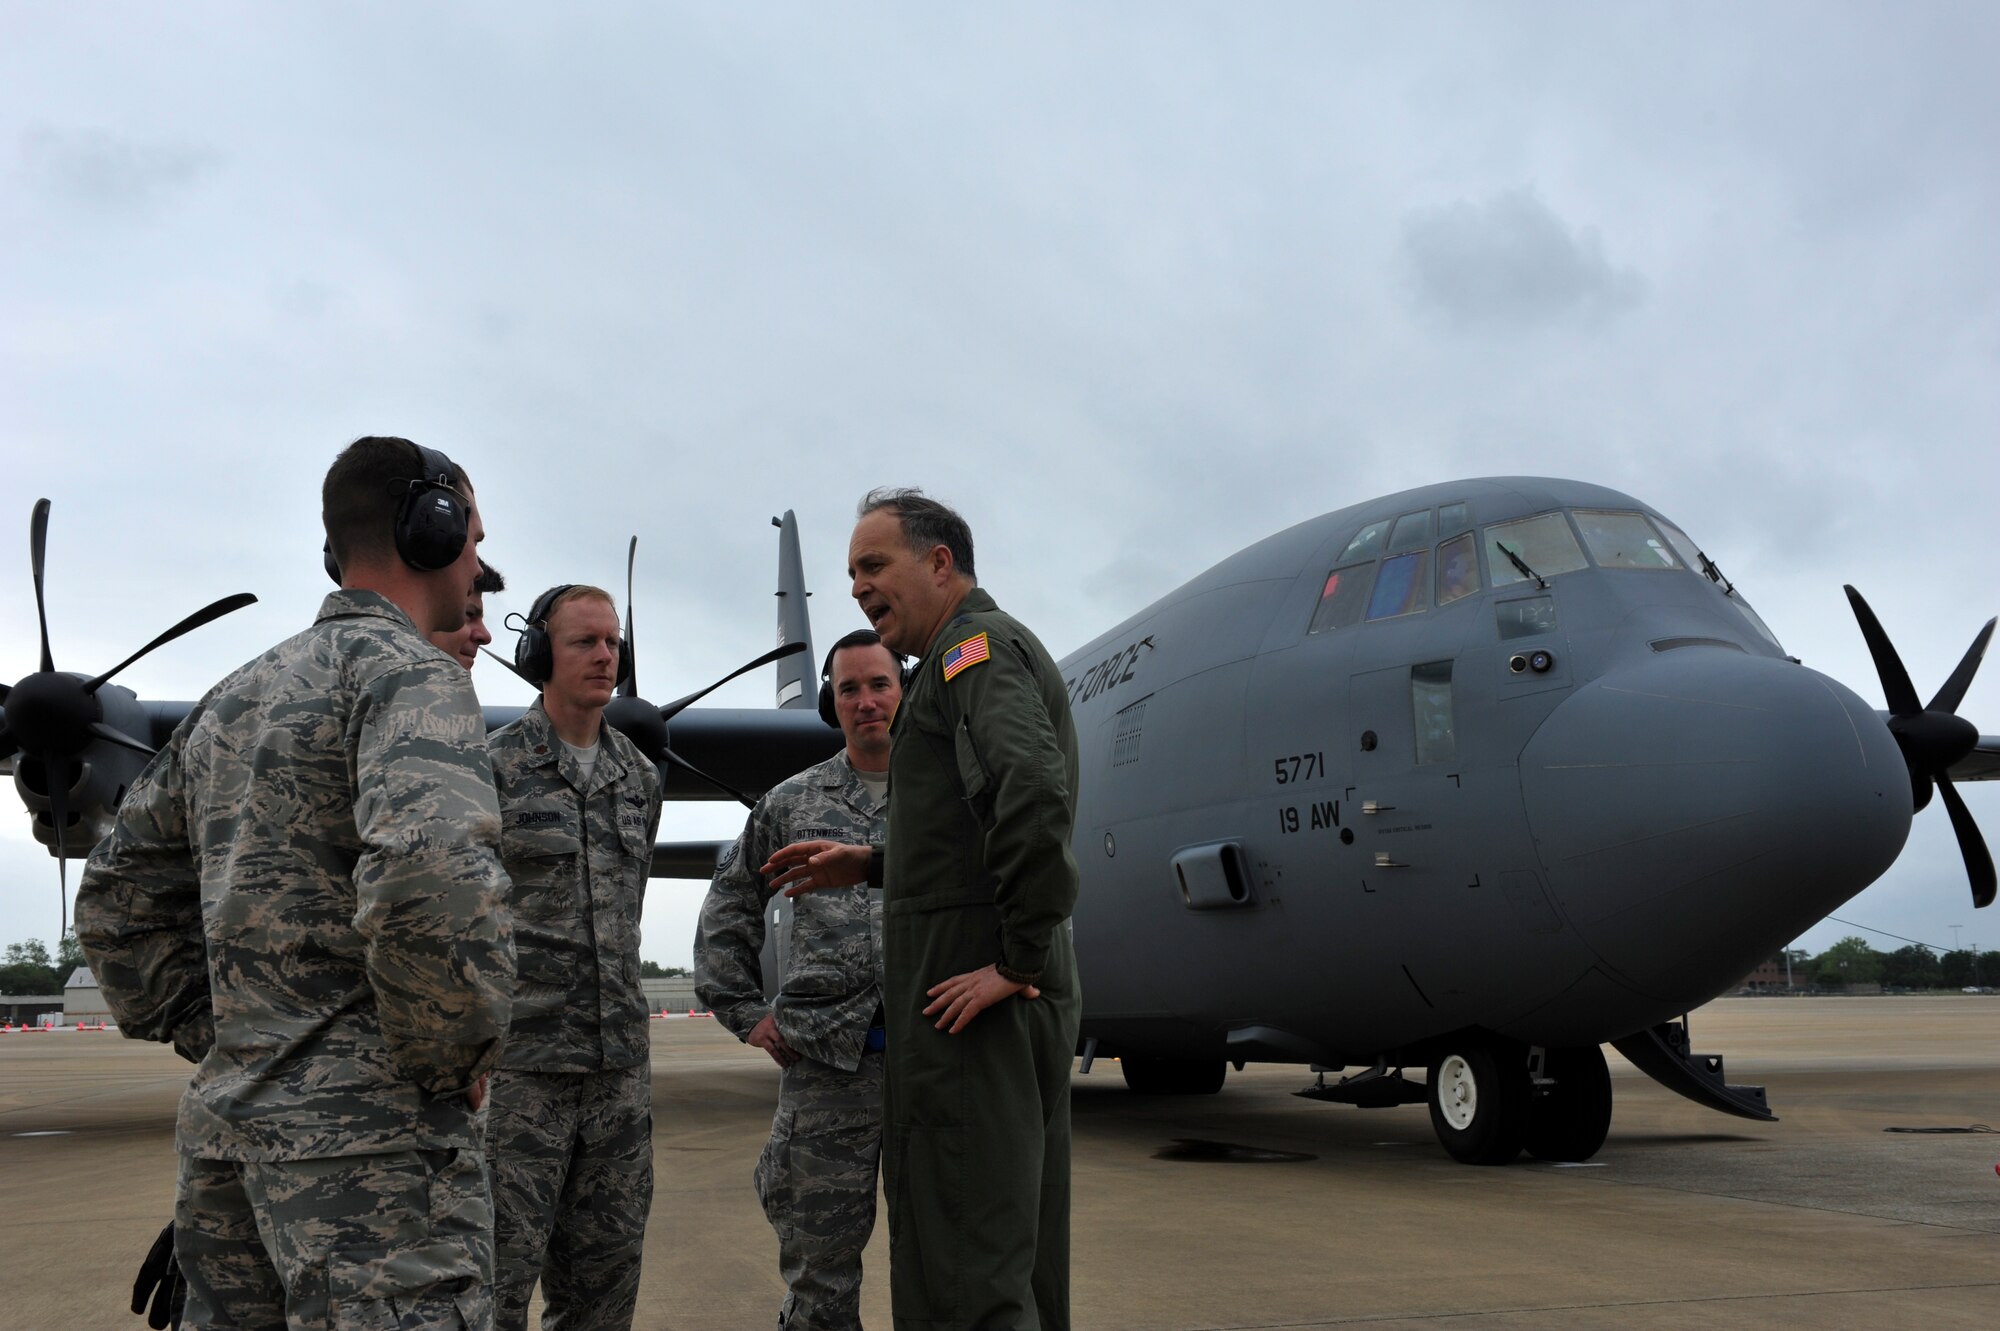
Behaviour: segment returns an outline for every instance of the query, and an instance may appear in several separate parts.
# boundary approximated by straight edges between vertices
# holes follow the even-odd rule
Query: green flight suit
[[[894,719],[888,830],[883,856],[886,1044],[884,1176],[891,1235],[892,1312],[898,1329],[1020,1328],[1059,1331],[1069,1326],[1070,1070],[1080,1023],[1080,997],[1069,923],[1079,876],[1070,848],[1078,770],[1075,735],[1061,674],[1040,641],[975,587],[926,651]],[[1033,976],[1041,998],[1012,997],[984,1011],[957,1035],[947,1035],[923,1014],[930,986],[996,962],[1016,977]]]

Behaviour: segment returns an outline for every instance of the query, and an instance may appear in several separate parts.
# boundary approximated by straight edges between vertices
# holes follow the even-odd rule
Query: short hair
[[[483,558],[480,558],[480,570],[472,589],[475,594],[484,595],[505,591],[506,583],[503,575]]]
[[[361,437],[342,450],[327,473],[322,487],[322,520],[335,563],[345,571],[357,561],[379,560],[394,555],[394,526],[410,481],[424,479],[424,463],[416,445],[405,438],[384,436]],[[472,489],[469,476],[454,463],[455,481],[467,497]]]
[[[822,680],[831,683],[833,677],[835,660],[840,651],[875,646],[889,652],[892,660],[900,663],[900,658],[884,644],[878,632],[870,628],[860,628],[850,632],[834,642],[826,654],[822,671]]]
[[[610,593],[596,586],[581,584],[574,584],[544,592],[542,597],[551,597],[543,609],[539,625],[546,633],[560,607],[580,599],[593,598],[600,599],[612,607],[615,615],[616,603]]]
[[[950,552],[955,569],[976,582],[973,539],[969,526],[955,510],[914,487],[878,487],[863,497],[857,508],[857,519],[883,509],[897,514],[907,544],[914,554],[923,555],[935,546],[944,545]]]

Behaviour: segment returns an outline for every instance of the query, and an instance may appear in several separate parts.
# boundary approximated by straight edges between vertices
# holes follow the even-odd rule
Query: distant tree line
[[[45,943],[36,938],[7,945],[0,966],[0,993],[43,996],[61,994],[70,975],[85,963],[80,946],[73,935],[65,935],[53,957]],[[687,976],[690,972],[682,967],[664,967],[654,961],[642,960],[640,968],[642,978],[664,978]]]
[[[1959,988],[2000,983],[2000,958],[1967,949],[1939,952],[1921,945],[1907,945],[1887,954],[1873,948],[1860,936],[1847,936],[1816,956],[1801,949],[1790,950],[1794,985],[1836,988],[1851,984],[1880,983],[1884,988],[1909,989]]]
[[[43,996],[61,994],[69,977],[84,961],[80,946],[73,935],[64,935],[54,956],[40,939],[33,939],[8,945],[0,962],[0,993]]]

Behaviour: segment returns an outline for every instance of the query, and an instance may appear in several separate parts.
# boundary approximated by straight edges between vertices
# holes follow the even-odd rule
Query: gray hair
[[[883,509],[897,514],[906,541],[911,551],[921,556],[937,545],[944,545],[951,555],[955,569],[976,582],[973,540],[969,526],[956,511],[917,488],[878,487],[863,497],[857,508],[857,519]]]

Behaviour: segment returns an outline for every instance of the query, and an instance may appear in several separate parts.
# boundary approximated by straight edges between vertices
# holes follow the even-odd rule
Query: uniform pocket
[[[969,730],[969,722],[962,719],[954,734],[954,746],[957,768],[965,800],[977,808],[984,807],[991,782],[987,770]]]
[[[574,823],[576,810],[560,802],[537,801],[509,809],[505,812],[501,848],[505,868],[513,884],[508,903],[515,916],[532,920],[552,920],[566,917],[575,909],[583,844]]]
[[[390,1249],[371,1247],[334,1252],[327,1257],[329,1324],[333,1331],[393,1331],[412,1326],[447,1328],[482,1325],[467,1319],[464,1300],[477,1305],[483,1294],[478,1268],[463,1243],[435,1241]]]

